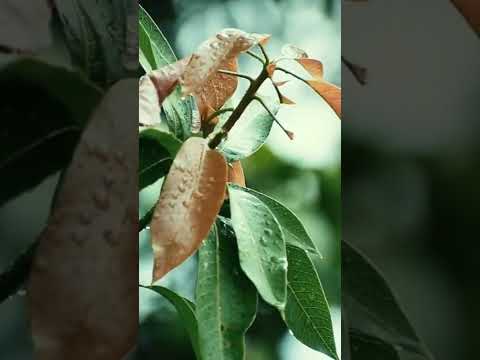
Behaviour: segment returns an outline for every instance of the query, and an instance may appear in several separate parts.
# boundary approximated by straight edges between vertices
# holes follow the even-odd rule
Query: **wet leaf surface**
[[[173,268],[179,265],[198,249],[201,243],[206,237],[223,203],[225,187],[227,179],[227,163],[221,154],[209,148],[205,139],[193,137],[185,141],[179,151],[165,180],[151,225],[152,243],[155,259],[153,275],[154,283]]]

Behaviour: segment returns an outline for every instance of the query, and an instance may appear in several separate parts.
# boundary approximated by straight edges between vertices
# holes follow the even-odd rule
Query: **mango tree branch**
[[[238,105],[234,110],[228,119],[222,127],[220,131],[215,133],[209,142],[209,147],[213,149],[217,147],[226,135],[239,119],[248,106],[254,98],[258,90],[263,83],[269,76],[266,67],[264,67],[258,77],[252,81],[250,85],[242,99]]]

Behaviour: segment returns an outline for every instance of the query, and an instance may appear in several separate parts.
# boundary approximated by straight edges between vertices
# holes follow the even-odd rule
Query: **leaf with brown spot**
[[[315,92],[323,98],[335,112],[341,118],[341,89],[334,85],[325,81],[309,80],[308,79],[308,83]]]
[[[235,72],[238,67],[237,59],[240,54],[248,50],[259,43],[265,43],[269,35],[250,34],[237,29],[224,29],[213,37],[202,43],[192,56],[181,79],[182,89],[184,95],[196,95],[201,116],[204,120],[208,115],[208,109],[212,107],[215,111],[220,109],[236,90],[239,81],[236,77],[224,74],[218,72],[218,70],[225,70]]]
[[[225,188],[227,181],[227,163],[223,156],[218,152],[209,148],[206,139],[192,137],[187,139],[180,149],[165,180],[151,225],[152,244],[154,256],[153,282],[157,281],[172,269],[179,265],[195,252],[206,237],[223,203]]]
[[[480,2],[477,0],[452,0],[453,3],[468,22],[474,31],[480,36]]]
[[[111,88],[95,111],[75,151],[72,161],[63,178],[48,225],[39,239],[27,288],[28,301],[35,352],[34,359],[47,360],[121,359],[135,345],[138,331],[138,217],[138,186],[136,178],[131,174],[136,172],[138,160],[136,152],[131,150],[138,146],[136,90],[139,81],[131,79],[119,82]]]

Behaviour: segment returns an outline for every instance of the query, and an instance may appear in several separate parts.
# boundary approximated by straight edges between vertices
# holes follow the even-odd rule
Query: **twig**
[[[221,73],[226,75],[233,76],[246,79],[250,81],[251,83],[255,81],[253,78],[247,75],[234,72],[233,72],[226,70],[218,70],[217,72]]]
[[[264,66],[265,64],[265,60],[260,57],[256,54],[251,51],[247,51],[246,54],[247,54],[261,62]]]
[[[254,100],[258,101],[265,109],[274,120],[280,127],[292,141],[294,136],[293,133],[285,128],[278,119],[272,112],[260,97],[256,96],[254,96]]]
[[[223,108],[225,109],[221,109],[209,115],[205,122],[206,123],[208,124],[210,121],[222,114],[228,112],[232,112],[236,109],[232,108]]]
[[[265,59],[266,64],[270,63],[270,60],[268,54],[266,52],[265,48],[262,46],[264,45],[258,44],[259,49],[260,48],[263,55]]]

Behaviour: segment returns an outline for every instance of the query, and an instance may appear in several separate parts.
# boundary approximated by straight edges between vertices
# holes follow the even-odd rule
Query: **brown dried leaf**
[[[158,280],[193,254],[207,235],[223,203],[225,188],[227,180],[227,165],[223,156],[218,152],[209,148],[206,140],[201,138],[193,137],[186,140],[179,151],[166,178],[151,224],[152,244],[154,255],[153,282]]]
[[[27,292],[36,360],[79,360],[92,359],[99,360],[120,359],[135,345],[138,327],[138,196],[136,179],[132,175],[137,169],[137,155],[132,149],[137,147],[136,96],[137,80],[125,80],[112,87],[96,110],[77,147],[70,166],[67,170],[47,227],[40,238],[27,287]]]
[[[256,34],[250,34],[237,29],[224,29],[213,37],[202,43],[193,55],[181,79],[182,86],[184,95],[195,95],[197,99],[199,108],[202,118],[206,118],[210,106],[215,110],[219,110],[233,94],[237,88],[238,80],[236,77],[218,73],[218,70],[236,71],[238,66],[237,59],[240,54],[248,50],[259,43],[265,43],[269,36]]]
[[[477,0],[452,0],[453,3],[461,13],[468,22],[474,31],[480,36],[480,2]]]
[[[306,58],[300,58],[302,59],[297,59],[297,62],[302,65],[307,72],[316,80],[323,80],[323,74],[324,76],[323,68],[323,64],[318,60]]]
[[[309,80],[308,82],[311,87],[324,99],[341,119],[341,89],[334,85],[325,81]]]

